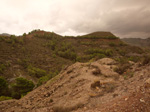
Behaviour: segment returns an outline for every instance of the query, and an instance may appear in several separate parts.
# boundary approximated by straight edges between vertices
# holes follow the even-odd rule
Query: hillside
[[[148,65],[141,66],[137,63],[129,62],[129,66],[126,73],[125,71],[122,75],[113,70],[119,67],[119,63],[109,58],[104,58],[94,62],[88,63],[80,63],[78,62],[70,66],[65,68],[61,71],[59,75],[50,80],[45,84],[39,87],[33,91],[27,94],[26,96],[19,100],[12,100],[0,102],[0,111],[3,112],[71,112],[69,111],[78,112],[118,112],[150,112],[150,80],[149,72],[150,68],[148,63]]]
[[[150,47],[150,38],[145,39],[137,38],[125,38],[121,39],[121,40],[129,44],[141,47]]]
[[[11,35],[7,33],[4,33],[0,34],[0,36],[11,36]]]
[[[142,62],[145,58],[148,59],[150,58],[145,57],[145,51],[139,47],[133,46],[126,44],[119,39],[111,33],[107,32],[97,32],[89,34],[82,36],[72,37],[65,37],[52,32],[47,32],[39,30],[35,30],[21,36],[17,36],[13,35],[9,36],[0,36],[0,76],[0,80],[6,83],[2,83],[2,88],[0,92],[0,96],[7,96],[18,99],[26,95],[30,91],[45,83],[49,80],[56,76],[63,69],[77,62],[92,62],[104,58],[111,58],[119,62],[119,63],[123,63],[129,61],[138,62]],[[119,71],[120,75],[121,74],[126,71],[127,66],[122,66],[125,68]],[[145,63],[150,62],[146,60]],[[25,79],[19,78],[17,77],[22,77]]]
[[[110,36],[115,37],[115,35],[114,35],[110,32],[106,32],[98,31],[97,32],[89,33],[91,34],[83,35],[84,36],[91,36],[104,37],[112,37]]]

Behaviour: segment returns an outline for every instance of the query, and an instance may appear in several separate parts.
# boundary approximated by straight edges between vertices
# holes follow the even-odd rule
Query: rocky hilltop
[[[83,63],[76,62],[76,63],[70,66],[66,66],[58,75],[50,80],[45,84],[37,88],[19,100],[12,100],[4,101],[0,102],[0,112],[71,112],[69,111],[78,112],[150,112],[150,77],[149,73],[150,69],[150,66],[146,65],[142,66],[138,63],[136,63],[129,61],[129,65],[127,70],[121,75],[118,71],[119,63],[112,59],[108,58],[104,58],[93,62]]]

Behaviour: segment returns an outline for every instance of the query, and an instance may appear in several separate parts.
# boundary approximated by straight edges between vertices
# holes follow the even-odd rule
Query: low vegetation
[[[37,83],[37,86],[39,86],[45,83],[49,80],[56,76],[58,73],[58,71],[54,72],[51,72],[47,75],[40,78],[39,79]]]
[[[12,97],[2,96],[0,96],[0,101],[8,100],[12,99]]]
[[[60,36],[53,32],[46,32],[39,30],[34,30],[28,33],[24,33],[22,36],[17,36],[13,35],[9,36],[0,36],[0,74],[2,77],[0,77],[0,96],[16,98],[23,96],[33,89],[33,83],[26,79],[21,78],[11,81],[7,81],[4,77],[6,77],[8,79],[13,79],[19,76],[27,76],[31,77],[34,81],[36,86],[39,86],[45,83],[50,79],[55,80],[55,76],[60,72],[63,66],[67,66],[72,64],[78,61],[81,62],[88,62],[91,60],[96,60],[107,57],[115,58],[120,63],[119,67],[114,70],[120,74],[123,74],[130,65],[128,61],[138,62],[142,60],[142,65],[149,64],[150,57],[148,56],[143,57],[141,56],[144,51],[137,47],[132,47],[124,43],[117,37],[110,33],[107,33],[107,35],[103,32],[104,35],[100,36],[100,35],[96,33],[89,35],[73,37],[74,36]],[[24,89],[24,91],[18,88],[25,88],[25,84],[29,90]],[[137,54],[138,56],[132,54],[133,53]],[[20,84],[20,86],[17,85]]]
[[[33,90],[34,86],[35,86],[33,82],[24,78],[20,77],[16,78],[14,83],[8,84],[8,83],[5,78],[1,77],[0,78],[0,101],[5,100],[6,100],[14,98],[18,99],[25,95],[29,92]]]
[[[55,51],[56,55],[57,55],[64,58],[72,60],[76,60],[77,55],[73,46],[69,43],[63,42],[60,46],[62,47],[57,47],[57,49]]]
[[[6,67],[4,64],[0,64],[0,73],[2,74],[4,71]]]
[[[7,95],[8,89],[8,84],[5,78],[4,77],[0,77],[0,96],[4,96]]]
[[[129,69],[131,65],[130,64],[127,59],[128,58],[117,58],[116,61],[120,63],[119,64],[118,67],[114,68],[114,71],[120,74],[121,74],[125,73],[127,69]]]
[[[45,76],[46,75],[46,71],[42,69],[34,67],[33,68],[30,64],[30,66],[28,66],[28,69],[27,67],[29,75],[39,78]]]
[[[14,82],[11,86],[12,86],[11,90],[12,88],[12,97],[18,99],[22,97],[20,96],[23,96],[27,94],[29,92],[33,90],[34,86],[35,86],[33,82],[24,78],[20,77],[16,78],[15,84]]]

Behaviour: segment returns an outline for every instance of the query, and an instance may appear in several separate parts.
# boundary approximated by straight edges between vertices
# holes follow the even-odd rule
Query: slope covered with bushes
[[[113,58],[116,60],[122,58],[128,60],[137,62],[142,60],[145,52],[140,47],[130,46],[121,41],[119,38],[108,32],[97,32],[82,36],[72,37],[74,36],[61,36],[52,32],[47,32],[39,30],[34,30],[25,35],[25,33],[21,36],[17,36],[13,35],[9,36],[0,36],[0,76],[4,77],[8,86],[8,90],[14,91],[15,86],[10,87],[9,85],[16,83],[18,77],[22,77],[26,79],[26,80],[30,80],[34,83],[35,87],[42,85],[50,79],[54,77],[63,69],[72,64],[76,62],[88,62],[96,60],[107,57]],[[5,95],[7,96],[11,96],[19,98],[26,93],[23,93],[18,91],[18,93],[14,93],[14,95]]]

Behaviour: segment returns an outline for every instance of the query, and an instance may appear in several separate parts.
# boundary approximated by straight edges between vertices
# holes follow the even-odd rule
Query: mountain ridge
[[[101,74],[101,72],[106,79],[110,77],[117,79],[118,75],[117,74],[123,75],[124,79],[134,75],[129,73],[126,77],[126,73],[129,69],[131,67],[129,63],[143,63],[138,66],[142,66],[149,63],[149,58],[145,56],[146,52],[142,48],[134,46],[129,45],[123,42],[117,37],[110,33],[108,34],[107,32],[90,34],[86,36],[62,36],[57,34],[53,32],[47,32],[39,30],[33,30],[27,34],[25,33],[21,36],[10,35],[10,37],[4,36],[0,36],[0,76],[3,76],[2,80],[6,79],[5,82],[8,87],[4,87],[8,91],[4,91],[1,96],[8,96],[13,98],[20,99],[19,101],[25,98],[28,91],[23,92],[16,91],[17,85],[17,78],[22,76],[21,81],[25,81],[27,83],[32,81],[36,85],[34,89],[43,87],[43,84],[55,81],[59,77],[58,73],[62,74],[63,69],[66,75],[72,74],[72,78],[69,76],[71,79],[76,76],[72,70],[67,71],[67,68],[71,66],[72,67],[78,65],[81,67],[75,67],[74,69],[79,68],[77,69],[85,68],[88,74]],[[107,62],[112,59],[118,63],[118,67],[114,68],[115,64],[111,66],[99,64],[98,65],[99,59],[103,59]],[[73,84],[75,86],[79,85],[90,79],[86,79],[81,75],[77,74],[81,77],[81,83],[80,81]],[[90,84],[92,83],[88,81],[86,86],[88,89],[87,90],[91,91],[89,87],[95,86]],[[94,63],[94,62],[98,64],[92,65],[90,69],[90,73],[88,73],[87,69],[90,65]],[[87,75],[93,79],[97,79],[97,76],[91,75]],[[81,74],[86,74],[81,71],[75,71]],[[108,36],[98,36],[103,33]],[[72,107],[68,108],[76,108],[75,103]],[[97,67],[100,67],[101,69],[97,71]],[[92,97],[97,93],[89,95]],[[53,89],[57,89],[57,83],[55,87]],[[53,99],[48,99],[52,102],[53,102]],[[57,107],[60,105],[56,105],[52,107]],[[68,88],[72,88],[68,84]],[[113,73],[114,76],[109,76]],[[81,91],[82,89],[86,91],[82,86]],[[74,90],[69,90],[70,93]],[[68,79],[65,80],[69,83]],[[107,86],[109,90],[109,84]],[[25,87],[24,83],[22,86]],[[58,80],[58,85],[60,84]],[[38,106],[38,104],[34,104],[37,106]],[[106,76],[105,71],[107,74]],[[22,98],[20,97],[25,96]]]

